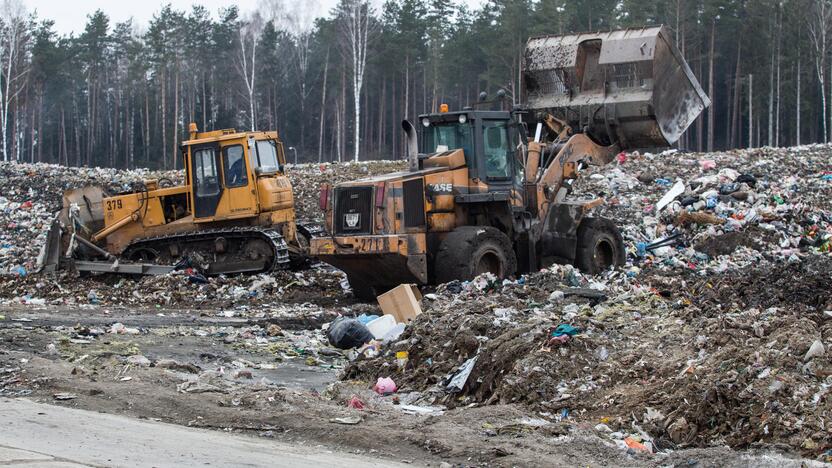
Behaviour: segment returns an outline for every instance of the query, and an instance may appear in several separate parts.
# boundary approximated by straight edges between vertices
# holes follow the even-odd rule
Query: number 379
[[[111,211],[115,209],[122,209],[123,205],[122,204],[122,200],[107,200],[106,203],[106,207],[107,211]]]

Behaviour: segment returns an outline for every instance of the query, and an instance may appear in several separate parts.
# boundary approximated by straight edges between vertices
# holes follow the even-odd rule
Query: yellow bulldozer
[[[109,195],[102,187],[92,186],[69,190],[64,194],[63,209],[53,224],[40,258],[43,271],[72,269],[76,271],[139,274],[164,274],[178,267],[191,266],[208,275],[265,272],[304,262],[309,240],[316,228],[296,222],[292,186],[284,172],[285,158],[282,143],[276,131],[256,132],[239,132],[233,129],[202,132],[192,122],[189,129],[189,139],[180,146],[185,168],[183,186],[166,179],[145,180],[137,190]]]
[[[451,113],[443,104],[439,112],[419,116],[421,143],[414,124],[404,121],[410,170],[322,188],[320,206],[325,213],[326,235],[311,239],[310,254],[345,271],[356,295],[368,298],[403,282],[426,284],[469,279],[486,271],[504,278],[557,262],[572,263],[591,274],[626,261],[621,233],[610,219],[590,216],[591,210],[603,203],[603,198],[579,199],[570,196],[572,184],[586,164],[607,164],[623,149],[667,147],[674,143],[710,102],[664,27],[598,33],[536,37],[529,40],[525,49],[523,72],[524,106],[508,110],[484,110],[472,107]]]

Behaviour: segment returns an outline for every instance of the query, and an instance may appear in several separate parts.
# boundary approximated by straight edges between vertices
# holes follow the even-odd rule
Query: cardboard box
[[[392,315],[398,323],[409,324],[415,317],[421,313],[420,303],[422,296],[415,284],[402,284],[385,293],[378,296],[377,299],[382,311],[386,315]]]

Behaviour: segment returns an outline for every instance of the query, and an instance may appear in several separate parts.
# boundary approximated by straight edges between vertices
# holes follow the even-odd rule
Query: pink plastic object
[[[709,160],[705,159],[707,160],[700,160],[699,162],[700,166],[703,171],[711,170],[716,168],[716,164],[715,160]]]
[[[359,410],[363,410],[365,406],[364,405],[363,403],[357,396],[353,395],[349,401],[347,405],[350,408],[358,409]]]
[[[373,388],[375,392],[381,395],[388,395],[396,392],[397,388],[396,384],[391,378],[387,377],[380,377],[377,381]]]

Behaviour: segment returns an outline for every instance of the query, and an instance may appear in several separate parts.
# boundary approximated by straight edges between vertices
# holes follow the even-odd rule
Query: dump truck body
[[[606,164],[622,149],[671,145],[710,102],[660,28],[589,35],[549,36],[528,41],[524,73],[528,105],[526,110],[508,112],[473,110],[420,115],[420,146],[413,125],[403,122],[408,142],[409,171],[323,188],[321,201],[328,235],[312,240],[310,254],[345,271],[357,295],[367,297],[404,282],[437,283],[470,278],[487,271],[501,277],[534,270],[553,262],[572,263],[591,273],[625,262],[623,240],[612,221],[588,216],[604,200],[569,197],[571,185],[584,166]],[[611,81],[620,64],[635,75],[632,82]]]
[[[46,255],[46,270],[64,266],[99,271],[165,273],[165,268],[139,268],[134,265],[172,266],[184,262],[209,274],[268,271],[289,266],[290,252],[302,258],[307,244],[298,233],[291,184],[283,172],[285,162],[282,145],[276,132],[238,132],[231,130],[198,133],[194,126],[191,137],[180,146],[186,171],[184,185],[175,186],[168,180],[146,180],[138,190],[117,194],[107,194],[99,187],[86,187],[67,191],[64,196],[64,207],[56,222],[60,236],[50,235],[46,250],[54,253],[59,242],[61,255]]]

